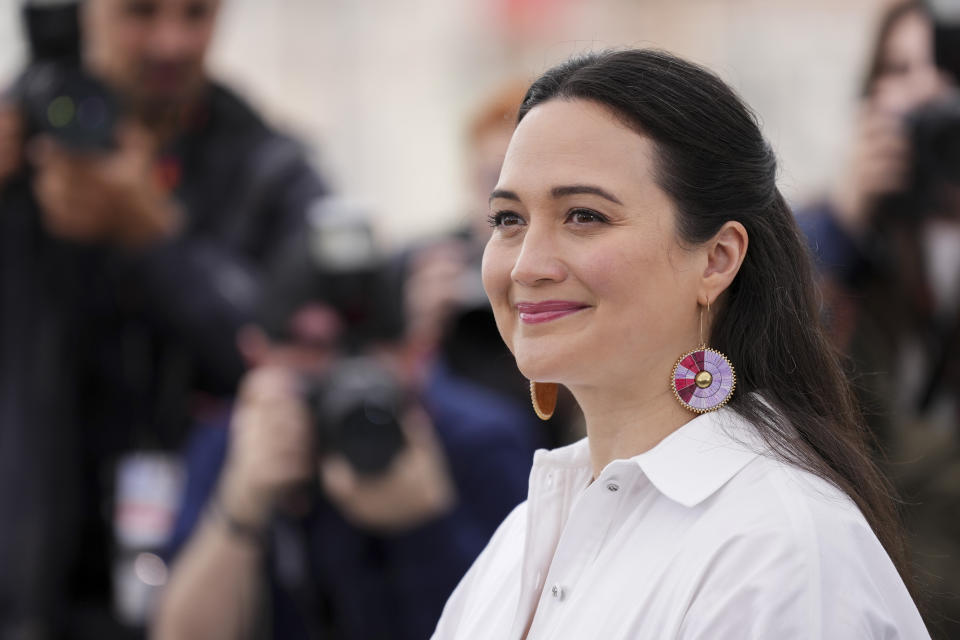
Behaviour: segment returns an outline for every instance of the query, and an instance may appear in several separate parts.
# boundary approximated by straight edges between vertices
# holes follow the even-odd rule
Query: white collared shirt
[[[831,484],[765,453],[755,429],[729,408],[697,417],[640,456],[611,462],[593,483],[588,440],[552,451],[537,451],[531,473],[528,499],[509,515],[447,602],[433,640],[520,640],[530,624],[527,640],[644,639],[907,639],[930,638],[920,616],[891,560],[852,500]]]

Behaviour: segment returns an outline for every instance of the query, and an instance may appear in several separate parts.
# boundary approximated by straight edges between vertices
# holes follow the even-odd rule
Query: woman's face
[[[933,52],[933,28],[929,19],[919,11],[912,11],[902,16],[893,26],[883,46],[882,64],[873,88],[873,93],[881,106],[891,111],[904,113],[937,96],[943,91],[945,85],[935,64]]]
[[[483,258],[483,279],[501,334],[528,379],[559,382],[569,386],[623,383],[645,374],[663,378],[664,386],[675,358],[698,343],[698,285],[706,261],[700,250],[681,248],[676,238],[674,204],[653,179],[655,149],[651,141],[623,125],[605,108],[584,100],[552,100],[536,107],[519,123],[507,151],[500,178],[489,204],[495,227]]]

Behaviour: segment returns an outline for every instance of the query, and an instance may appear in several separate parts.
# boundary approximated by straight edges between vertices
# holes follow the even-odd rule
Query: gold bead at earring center
[[[702,370],[695,376],[695,380],[696,386],[702,389],[709,387],[712,382],[712,375],[708,371]]]

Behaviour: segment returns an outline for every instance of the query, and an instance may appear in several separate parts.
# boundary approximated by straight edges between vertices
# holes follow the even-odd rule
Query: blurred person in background
[[[306,237],[293,241],[284,262],[270,281],[257,322],[241,331],[239,345],[251,368],[232,411],[196,428],[187,451],[188,481],[171,551],[177,555],[155,626],[156,638],[175,640],[260,637],[415,640],[429,636],[447,597],[503,517],[523,499],[533,450],[540,445],[539,428],[527,407],[498,392],[451,373],[441,362],[423,361],[421,325],[443,319],[418,316],[412,324],[407,311],[424,295],[405,255],[377,265],[376,257],[361,258],[369,243],[349,232],[331,230],[329,212],[325,229],[311,227],[311,233],[353,248],[349,266],[319,269],[338,260],[319,258],[329,248]],[[395,400],[384,402],[384,388],[396,386]],[[355,414],[332,405],[364,407]],[[431,313],[445,314],[439,305]]]
[[[110,516],[114,469],[123,453],[140,448],[177,448],[198,409],[233,391],[244,369],[235,341],[236,331],[249,320],[260,289],[260,272],[285,236],[301,226],[306,208],[326,190],[296,143],[274,132],[243,100],[207,76],[204,63],[220,7],[219,0],[87,0],[83,2],[27,2],[32,61],[0,106],[0,520],[0,638],[112,637],[119,627],[110,621]],[[117,515],[162,536],[172,504],[145,511],[135,504]],[[151,490],[151,470],[132,464],[131,484]]]
[[[491,226],[484,213],[488,207],[489,195],[496,183],[516,121],[516,116],[529,82],[513,79],[500,84],[481,99],[468,118],[464,131],[465,162],[467,171],[467,201],[462,223],[453,233],[429,239],[410,249],[409,264],[411,286],[407,312],[410,319],[410,339],[428,363],[440,358],[453,374],[526,404],[529,400],[529,383],[520,373],[511,354],[500,338],[489,302],[483,290],[480,272],[483,249],[491,233]],[[570,395],[562,389],[557,409],[552,419],[541,426],[548,446],[561,446],[579,438],[582,434],[579,412]]]
[[[850,356],[851,372],[890,475],[904,497],[903,510],[920,579],[931,605],[931,624],[950,637],[960,637],[960,432],[960,145],[960,99],[955,85],[960,67],[960,16],[937,13],[932,8],[943,4],[910,1],[892,4],[882,17],[865,83],[850,156],[832,198],[798,213],[798,221],[818,259],[825,297],[825,310],[834,342]]]
[[[480,264],[483,248],[490,234],[490,227],[479,213],[486,209],[486,200],[499,172],[525,87],[521,82],[509,82],[484,98],[468,120],[464,143],[467,168],[467,211],[462,224],[452,233],[430,238],[409,249],[410,292],[407,313],[409,320],[409,339],[428,360],[440,353],[454,372],[496,389],[525,400],[526,383],[513,364],[498,335],[480,279]]]

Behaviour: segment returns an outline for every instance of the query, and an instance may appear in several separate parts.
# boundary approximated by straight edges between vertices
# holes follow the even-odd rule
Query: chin
[[[562,383],[566,376],[562,366],[563,358],[559,358],[554,354],[532,353],[521,350],[514,350],[518,368],[527,379],[534,381]],[[565,361],[570,362],[575,360],[568,359]]]

